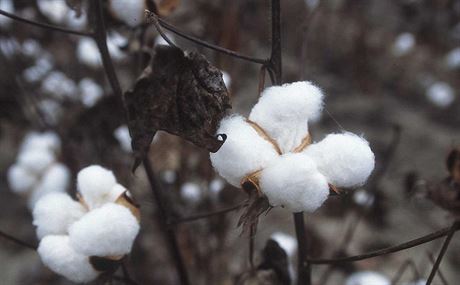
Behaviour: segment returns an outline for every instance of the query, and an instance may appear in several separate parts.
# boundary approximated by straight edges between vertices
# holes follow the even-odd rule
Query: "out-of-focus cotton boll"
[[[13,13],[14,13],[14,9],[13,0],[0,0],[0,9],[6,12]],[[11,23],[13,20],[10,18],[3,16],[1,16],[0,19],[0,27],[5,27],[5,28],[9,27]]]
[[[231,87],[232,80],[230,75],[226,72],[225,71],[221,71],[222,73],[222,77],[225,85],[227,89],[230,89]]]
[[[111,32],[108,36],[107,39],[107,43],[110,55],[111,55],[112,59],[116,60],[118,61],[123,59],[126,58],[126,54],[119,48],[125,46],[128,44],[128,39],[119,33],[115,32]]]
[[[7,179],[9,184],[12,191],[18,193],[25,193],[32,189],[32,188],[38,181],[36,176],[29,171],[18,164],[13,164],[8,170],[7,175]]]
[[[42,114],[46,122],[51,125],[56,125],[59,121],[59,120],[63,113],[63,110],[61,104],[60,104],[53,99],[45,99],[40,101],[39,101],[37,105],[38,108]]]
[[[209,185],[209,189],[210,195],[213,199],[217,199],[219,195],[224,188],[225,187],[225,183],[222,179],[216,178],[211,181]]]
[[[331,134],[319,142],[311,145],[303,152],[315,161],[320,172],[327,178],[328,182],[338,187],[350,187],[361,186],[367,179],[374,168],[375,161],[375,157],[366,140],[358,136],[351,133],[345,133],[341,134]]]
[[[244,118],[240,116],[234,115],[223,119],[217,132],[220,134],[226,134],[227,138],[225,142],[219,150],[215,153],[211,153],[210,157],[212,164],[221,176],[234,186],[239,187],[242,179],[247,175],[263,168],[272,160],[278,156],[278,154],[271,143],[259,136],[258,134],[250,124],[246,122]]]
[[[48,268],[74,282],[81,283],[89,282],[95,279],[100,274],[96,271],[95,271],[89,261],[88,256],[83,255],[75,251],[70,245],[68,236],[56,235],[51,235],[43,238],[40,243],[37,251],[42,261]]]
[[[446,108],[450,106],[453,102],[455,99],[455,92],[454,90],[448,83],[444,82],[436,82],[429,87],[426,92],[426,95],[429,100],[430,101],[435,105],[441,108]]]
[[[183,184],[180,190],[181,197],[185,200],[191,202],[191,203],[195,203],[199,202],[202,198],[202,192],[200,187],[197,183],[188,182]]]
[[[103,88],[92,79],[90,78],[84,78],[79,82],[78,86],[82,103],[87,107],[91,107],[95,105],[100,99],[103,95]]]
[[[46,93],[54,96],[59,99],[64,99],[69,98],[74,99],[74,98],[78,91],[78,88],[76,84],[73,80],[69,78],[63,73],[58,71],[54,71],[47,75],[47,76],[43,81],[41,87],[42,91]]]
[[[59,137],[56,133],[52,132],[46,132],[42,133],[34,132],[29,132],[24,138],[20,148],[20,152],[32,149],[38,149],[51,151],[57,153],[61,146],[61,142]]]
[[[93,39],[84,37],[79,40],[77,47],[77,52],[76,50],[78,60],[84,64],[92,68],[99,68],[102,64],[101,57],[96,43]]]
[[[17,158],[18,164],[22,166],[29,171],[34,174],[39,175],[43,173],[45,169],[51,165],[55,161],[55,157],[54,153],[48,150],[38,149],[30,149],[20,153]]]
[[[41,13],[45,16],[51,21],[58,24],[63,23],[66,19],[68,15],[68,11],[71,9],[67,6],[66,1],[58,0],[37,0],[37,4],[39,9]]]
[[[112,171],[109,170],[97,165],[93,165],[85,168],[80,171],[77,176],[77,184],[78,190],[82,195],[86,203],[91,209],[96,208],[106,203],[110,193],[113,187],[117,184],[116,179]]]
[[[368,193],[366,190],[362,189],[359,190],[354,192],[353,195],[353,201],[358,205],[365,207],[371,206],[374,202],[375,198],[372,194]]]
[[[55,163],[44,173],[40,181],[31,194],[29,201],[29,205],[30,209],[33,209],[37,201],[42,197],[50,193],[57,192],[64,192],[67,190],[70,180],[71,173],[65,165],[59,163]]]
[[[295,254],[297,250],[297,239],[292,236],[288,234],[281,232],[276,232],[272,234],[270,238],[278,243],[280,247],[284,250],[289,257],[293,257]]]
[[[425,279],[417,279],[419,280],[408,282],[402,284],[404,285],[425,285],[427,284],[427,280]]]
[[[169,184],[173,184],[176,180],[177,179],[177,175],[175,171],[171,170],[165,170],[165,171],[161,173],[161,177],[163,181]]]
[[[145,0],[110,0],[110,10],[115,17],[129,26],[134,27],[142,23],[144,18],[144,12],[146,8],[145,4]]]
[[[460,68],[460,47],[458,47],[452,50],[446,55],[445,60],[446,65],[451,69],[456,69]]]
[[[129,209],[120,205],[110,203],[91,211],[78,221],[71,226],[69,233],[71,246],[79,252],[89,256],[121,256],[129,253],[131,249],[134,240],[138,233],[140,228],[136,219],[132,214]]]
[[[114,135],[115,137],[118,141],[122,149],[127,152],[131,152],[132,151],[131,142],[131,136],[130,136],[128,127],[125,125],[123,125],[114,130]]]
[[[80,15],[77,14],[77,11],[75,11],[71,9],[69,9],[66,19],[66,25],[75,29],[80,30],[86,27],[87,25],[87,14],[82,10]]]
[[[43,58],[38,58],[33,66],[29,67],[24,70],[22,75],[26,81],[32,83],[37,82],[43,79],[48,72],[52,69],[53,65],[52,61],[47,57],[41,57]]]
[[[64,193],[51,193],[39,199],[33,210],[33,223],[37,228],[37,235],[40,240],[47,235],[63,235],[67,234],[69,226],[82,217],[86,212],[85,208],[79,203],[74,200],[68,195]]]
[[[347,278],[344,285],[390,285],[391,283],[389,279],[383,275],[379,273],[370,271],[363,271],[355,273],[354,273]]]
[[[16,55],[20,50],[20,45],[15,38],[7,38],[1,37],[0,40],[0,52],[8,58],[10,58]]]
[[[264,90],[258,102],[253,108],[250,114],[249,119],[255,122],[263,128],[279,145],[283,153],[291,151],[301,144],[302,140],[308,135],[308,122],[319,118],[323,105],[323,94],[320,89],[309,82],[295,82],[293,83],[270,87]]]
[[[107,197],[107,202],[115,202],[121,195],[127,191],[127,189],[123,186],[122,185],[117,183],[110,191]]]
[[[313,160],[303,154],[295,154],[289,153],[283,155],[272,161],[262,172],[260,178],[260,183],[261,191],[268,197],[271,206],[283,206],[293,212],[302,212],[300,211],[312,212],[321,206],[327,198],[329,194],[329,187],[326,178],[319,172]]]
[[[415,45],[415,38],[413,34],[409,33],[403,33],[399,35],[398,35],[393,45],[392,50],[392,51],[395,56],[402,56],[407,54],[412,50]]]
[[[26,39],[22,44],[22,52],[24,55],[36,58],[42,53],[42,49],[41,46],[36,40],[32,39]]]

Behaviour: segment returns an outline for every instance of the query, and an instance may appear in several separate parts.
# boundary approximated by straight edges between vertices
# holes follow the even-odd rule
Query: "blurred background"
[[[313,139],[319,141],[327,134],[346,130],[365,136],[376,154],[376,170],[363,189],[330,198],[322,208],[306,217],[310,257],[332,257],[337,254],[353,255],[401,243],[450,225],[453,217],[425,197],[426,184],[440,182],[449,175],[445,162],[449,152],[460,143],[460,0],[287,0],[281,2],[282,32],[283,82],[309,80],[320,86],[326,95],[326,108],[320,120],[311,126]],[[8,169],[16,162],[24,138],[32,132],[54,132],[60,141],[55,160],[67,166],[72,176],[68,191],[75,193],[75,176],[79,169],[92,164],[99,164],[113,170],[119,181],[129,189],[142,207],[142,230],[128,259],[128,269],[139,284],[177,284],[177,278],[158,223],[156,207],[143,168],[131,173],[133,160],[121,100],[113,95],[104,73],[95,41],[88,37],[61,33],[17,22],[0,15],[0,230],[32,243],[37,243],[30,211],[31,193],[15,193],[7,179]],[[138,0],[104,1],[109,47],[123,90],[128,90],[148,64],[149,54],[157,44],[164,44],[153,26],[143,23],[143,9],[156,6],[161,16],[180,30],[208,42],[258,58],[268,58],[270,54],[270,1],[252,0],[194,0],[155,0],[153,4]],[[246,195],[217,176],[211,166],[208,152],[168,133],[160,132],[154,138],[149,155],[170,203],[167,207],[171,216],[178,218],[223,209],[244,202]],[[233,211],[224,215],[173,225],[193,284],[237,284],[248,269],[248,239],[236,225],[242,211]],[[432,266],[429,255],[438,253],[442,239],[406,251],[331,268],[323,265],[312,266],[314,284],[344,284],[353,272],[374,271],[392,280],[406,263],[413,263],[417,270],[406,269],[396,284],[427,278]],[[224,72],[234,111],[246,116],[258,98],[260,65],[240,60],[206,49],[168,32],[168,37],[182,49],[199,51]],[[87,1],[71,0],[0,0],[0,9],[30,20],[80,31],[90,31],[93,27]],[[72,284],[43,267],[35,252],[0,239],[0,284]],[[292,214],[276,207],[260,219],[255,244],[256,264],[262,261],[261,251],[269,238],[275,238],[288,255],[292,277],[296,270],[296,246]],[[452,285],[460,279],[460,239],[454,238],[441,267],[442,276]],[[438,276],[432,284],[446,284]]]

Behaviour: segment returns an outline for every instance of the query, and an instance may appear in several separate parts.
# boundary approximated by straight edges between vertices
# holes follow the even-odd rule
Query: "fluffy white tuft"
[[[45,170],[47,168],[55,161],[55,157],[54,153],[48,150],[38,149],[30,149],[19,154],[17,159],[17,163],[29,171],[33,173],[38,175],[42,174]]]
[[[187,182],[182,185],[180,191],[181,197],[185,200],[190,202],[195,203],[199,202],[202,198],[202,192],[200,187],[197,183]]]
[[[103,95],[103,88],[92,79],[90,78],[84,78],[79,82],[78,87],[79,89],[81,102],[87,107],[91,107],[95,105]]]
[[[118,141],[122,149],[127,152],[131,152],[132,151],[131,142],[131,137],[129,133],[129,129],[128,129],[127,125],[123,125],[115,129],[115,130],[113,134]]]
[[[258,102],[253,108],[250,114],[249,119],[260,125],[271,137],[277,141],[283,153],[291,151],[296,147],[301,144],[302,139],[308,135],[308,124],[309,120],[315,120],[319,118],[323,105],[323,94],[320,89],[309,82],[304,81],[270,87],[264,90]]]
[[[347,278],[345,282],[345,285],[390,285],[391,283],[389,279],[383,275],[379,273],[371,271],[362,271],[354,273]]]
[[[113,15],[117,18],[122,21],[126,24],[132,27],[139,25],[143,21],[145,6],[145,0],[110,0],[110,9]]]
[[[97,165],[93,165],[85,168],[80,171],[77,176],[77,184],[78,190],[82,195],[86,203],[91,209],[96,208],[109,201],[108,200],[112,189],[117,183],[116,179],[112,171],[109,170]]]
[[[139,231],[140,227],[136,219],[126,207],[112,203],[108,203],[100,208],[91,211],[78,221],[71,226],[69,231],[70,241],[71,245],[78,251],[90,256],[119,256],[127,254],[131,251],[132,244]]]
[[[414,35],[410,33],[403,33],[399,35],[398,35],[393,44],[392,51],[395,56],[402,56],[408,54],[414,48],[416,41]]]
[[[258,134],[242,116],[234,115],[223,119],[217,132],[219,134],[226,134],[227,138],[225,142],[219,150],[215,153],[210,153],[210,158],[213,166],[221,176],[234,186],[239,187],[242,179],[248,174],[261,169],[266,166],[269,162],[278,156],[277,152],[270,143],[258,135]]]
[[[270,238],[278,243],[280,247],[284,250],[289,257],[293,257],[297,250],[297,239],[292,236],[283,232],[276,232],[272,234]]]
[[[42,239],[37,250],[43,263],[53,271],[61,275],[74,282],[81,283],[89,282],[95,279],[100,274],[96,271],[95,271],[89,261],[88,256],[77,253],[70,245],[68,236],[52,235]]]
[[[58,152],[61,146],[61,142],[59,137],[56,133],[52,132],[46,132],[42,133],[34,132],[29,132],[24,138],[20,148],[20,152],[33,149],[39,149],[48,150],[54,152]]]
[[[426,95],[429,100],[435,105],[441,108],[446,108],[450,106],[453,102],[455,99],[455,92],[451,85],[445,82],[436,82],[430,86],[426,91]]]
[[[59,192],[64,192],[67,190],[70,180],[71,173],[65,165],[59,163],[55,163],[46,171],[41,180],[37,186],[32,193],[29,199],[29,206],[32,210],[36,202],[42,197],[50,193]]]
[[[300,211],[312,212],[321,206],[327,198],[329,193],[329,187],[326,179],[318,170],[313,160],[301,153],[297,154],[287,153],[272,161],[262,172],[260,179],[260,185],[262,192],[266,194],[272,206],[283,206],[293,212],[302,212]]]
[[[63,22],[66,18],[69,10],[70,10],[65,1],[59,0],[38,0],[37,3],[40,12],[53,22],[58,24]]]
[[[25,193],[31,190],[33,186],[37,183],[37,177],[29,171],[17,164],[13,164],[8,170],[7,175],[7,179],[12,191],[18,193]]]
[[[363,138],[351,133],[345,133],[341,134],[331,134],[318,143],[313,144],[306,148],[304,153],[314,160],[317,165],[319,171],[327,178],[328,182],[338,187],[353,187],[363,185],[374,168],[375,160],[374,155],[367,141]]]
[[[51,193],[39,199],[33,210],[33,223],[37,228],[37,235],[40,240],[47,235],[62,235],[67,234],[68,228],[85,214],[86,210],[82,205],[74,200],[68,195],[64,193]]]

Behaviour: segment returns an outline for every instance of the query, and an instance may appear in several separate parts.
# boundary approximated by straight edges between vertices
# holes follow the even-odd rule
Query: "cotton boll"
[[[114,130],[114,135],[115,137],[118,141],[122,149],[127,152],[131,152],[132,151],[131,142],[131,136],[130,136],[128,127],[125,125],[123,125]]]
[[[455,92],[454,90],[448,83],[444,82],[437,82],[433,84],[427,89],[426,94],[427,98],[435,105],[441,108],[446,108],[450,106],[453,102],[455,99]]]
[[[279,145],[283,153],[291,151],[301,144],[302,140],[308,135],[308,124],[309,120],[315,120],[319,118],[323,105],[323,94],[320,89],[309,82],[296,82],[279,86],[270,87],[264,90],[258,102],[253,108],[250,114],[249,119],[255,122],[263,128]]]
[[[30,149],[19,154],[17,159],[17,163],[32,173],[39,175],[43,173],[47,167],[48,167],[55,161],[55,157],[54,153],[48,150],[38,149]]]
[[[202,198],[202,194],[201,189],[196,183],[188,182],[183,184],[180,190],[181,197],[185,200],[191,202],[191,203],[195,203],[199,202]]]
[[[33,57],[35,58],[39,56],[41,54],[42,50],[41,46],[36,40],[32,39],[26,39],[22,44],[22,52],[27,56]]]
[[[452,50],[446,55],[445,60],[446,65],[451,69],[456,69],[460,68],[460,47],[458,47]]]
[[[128,39],[119,33],[115,32],[111,32],[108,36],[107,39],[107,43],[109,52],[113,60],[119,61],[124,59],[125,57],[126,59],[126,54],[119,48],[128,44]]]
[[[116,179],[113,173],[109,170],[97,165],[93,165],[85,168],[80,171],[77,176],[77,184],[78,190],[82,195],[85,202],[92,209],[100,206],[106,202],[109,197],[111,191],[113,187],[117,184]]]
[[[93,39],[84,37],[79,40],[77,47],[77,52],[76,50],[78,60],[84,64],[92,68],[99,68],[102,64],[101,57],[96,43]]]
[[[144,0],[110,0],[110,10],[114,16],[126,24],[132,27],[135,27],[143,22],[144,14],[145,9],[146,9]]]
[[[396,38],[392,48],[393,54],[396,56],[401,56],[405,55],[411,51],[415,45],[415,38],[413,34],[409,33],[402,33]]]
[[[242,179],[247,175],[263,168],[272,160],[278,156],[278,154],[272,144],[260,136],[249,123],[248,124],[242,116],[234,115],[223,119],[217,132],[220,134],[226,134],[227,138],[225,142],[219,150],[215,153],[210,153],[210,158],[213,166],[221,176],[234,186],[239,187]]]
[[[372,284],[373,285],[390,285],[391,283],[389,279],[383,275],[379,273],[370,271],[363,271],[355,273],[354,273],[347,278],[345,282],[345,285],[368,285]]]
[[[50,193],[38,200],[33,210],[33,223],[37,228],[37,235],[40,240],[47,235],[52,235],[67,234],[68,228],[85,214],[86,210],[81,204],[75,201],[68,195],[64,193]]]
[[[327,198],[329,194],[329,187],[325,177],[319,172],[314,162],[310,158],[303,154],[295,154],[289,153],[281,156],[276,159],[263,170],[260,177],[260,183],[261,191],[268,197],[269,201],[272,206],[283,206],[293,212],[299,212],[303,211],[312,212],[321,206]]]
[[[87,107],[91,107],[95,105],[103,95],[103,88],[92,79],[90,78],[84,78],[79,82],[78,86],[82,103]]]
[[[71,245],[78,251],[89,256],[120,256],[130,253],[133,242],[139,231],[140,227],[136,219],[126,207],[119,205],[110,203],[91,211],[78,221],[71,226],[69,231],[70,241]]]
[[[33,149],[37,150],[38,149],[42,150],[46,150],[54,152],[58,152],[61,146],[61,141],[59,137],[56,133],[52,132],[46,132],[42,133],[34,132],[29,132],[24,138],[20,148],[20,152]]]
[[[33,209],[37,201],[44,196],[50,193],[57,192],[65,192],[67,189],[69,184],[71,173],[65,165],[59,163],[55,163],[44,173],[42,178],[38,185],[34,189],[29,199],[29,208]]]
[[[77,93],[78,89],[76,84],[73,80],[69,78],[63,73],[58,71],[54,71],[47,75],[43,81],[41,87],[42,91],[46,93],[54,96],[58,99],[73,98]]]
[[[98,277],[99,273],[93,269],[92,265],[90,264],[88,256],[83,255],[75,251],[70,245],[68,236],[58,235],[51,235],[43,238],[40,243],[37,251],[43,263],[53,271],[76,283],[84,283],[92,281]]]
[[[345,133],[341,134],[331,134],[319,142],[311,145],[303,152],[315,161],[319,170],[328,180],[328,182],[337,187],[353,187],[363,185],[374,168],[375,160],[374,155],[366,140],[358,136],[351,133]]]
[[[292,236],[288,234],[281,232],[276,232],[272,234],[270,238],[278,243],[280,247],[284,250],[289,257],[293,257],[295,254],[297,250],[297,240]]]
[[[18,193],[25,193],[32,189],[32,188],[37,182],[37,176],[33,174],[29,171],[17,164],[14,164],[8,169],[7,176],[8,183],[12,191]]]
[[[115,186],[113,186],[109,193],[107,197],[106,203],[114,202],[122,195],[128,190],[123,186],[122,185],[117,183]]]
[[[59,23],[63,23],[67,16],[69,9],[69,8],[66,3],[66,1],[58,0],[37,0],[37,4],[40,11],[40,12],[53,22],[59,24]]]

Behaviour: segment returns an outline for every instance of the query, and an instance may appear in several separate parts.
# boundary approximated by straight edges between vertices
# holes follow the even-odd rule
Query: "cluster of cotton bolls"
[[[99,166],[94,165],[83,169],[78,173],[77,179],[78,197],[79,201],[75,201],[67,193],[51,193],[41,198],[34,207],[33,214],[33,223],[37,228],[37,235],[40,240],[38,252],[44,264],[55,272],[74,282],[88,282],[97,278],[103,269],[97,265],[103,260],[110,262],[117,262],[130,252],[134,241],[140,229],[139,221],[140,215],[138,206],[133,202],[127,189],[118,183],[114,175],[111,171]]]
[[[63,24],[76,29],[80,29],[84,28],[87,24],[87,16],[83,8],[78,12],[74,10],[69,7],[66,1],[58,0],[38,0],[37,3],[38,8],[42,14],[48,18],[52,22],[56,24]]]
[[[78,60],[89,67],[95,69],[102,67],[102,61],[100,53],[96,43],[93,39],[89,38],[81,38],[78,43],[76,53]],[[112,59],[116,61],[120,61],[126,58],[126,54],[119,48],[126,45],[128,40],[124,36],[117,32],[113,31],[107,36],[107,43],[108,49]]]
[[[217,133],[227,135],[227,139],[219,151],[210,155],[212,164],[219,174],[231,184],[238,187],[249,183],[266,196],[272,206],[283,206],[293,212],[307,211],[311,212],[321,206],[328,196],[330,186],[350,188],[362,185],[367,179],[374,167],[374,155],[365,139],[351,133],[331,134],[325,137],[322,141],[312,144],[308,128],[308,122],[319,118],[323,105],[323,94],[320,89],[309,82],[296,82],[294,83],[271,87],[264,90],[258,102],[253,108],[248,119],[238,115],[231,115],[223,119]]]
[[[29,208],[32,209],[37,201],[45,195],[54,192],[65,192],[69,184],[70,174],[66,166],[57,161],[60,150],[61,144],[59,137],[55,133],[49,132],[42,133],[32,132],[26,135],[20,147],[16,162],[8,169],[7,176],[8,182],[12,191],[27,197]]]

